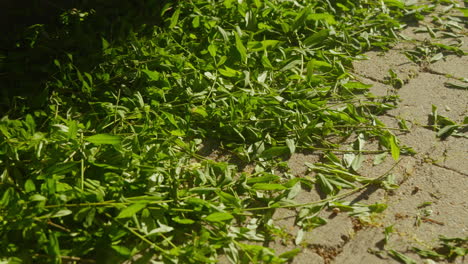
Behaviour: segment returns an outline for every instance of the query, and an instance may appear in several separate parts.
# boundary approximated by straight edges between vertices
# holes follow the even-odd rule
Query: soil
[[[407,39],[400,42],[387,52],[373,51],[367,53],[368,60],[359,61],[354,64],[354,73],[356,78],[364,83],[373,85],[370,91],[376,95],[396,94],[402,100],[397,108],[387,112],[381,119],[388,127],[398,128],[398,120],[404,120],[410,131],[397,133],[401,144],[412,147],[418,154],[402,156],[392,171],[400,187],[390,191],[379,189],[366,191],[347,198],[367,204],[384,203],[389,206],[385,211],[370,222],[364,223],[343,212],[328,212],[323,216],[329,223],[306,233],[301,243],[302,251],[291,263],[370,263],[375,264],[400,263],[388,254],[388,250],[394,250],[414,259],[418,263],[468,263],[468,257],[433,260],[421,258],[412,248],[415,247],[426,250],[440,250],[440,236],[464,238],[468,237],[468,144],[468,137],[458,137],[450,136],[442,140],[436,137],[436,133],[430,126],[430,116],[433,106],[438,107],[438,113],[461,124],[468,113],[468,90],[448,87],[447,82],[467,87],[468,77],[468,56],[446,55],[443,59],[431,63],[427,59],[415,64],[403,54],[428,41],[448,44],[457,41],[464,52],[468,54],[468,31],[466,27],[456,32],[464,37],[456,39],[443,37],[443,32],[437,32],[435,37],[425,33],[416,33],[430,24],[429,18],[418,26],[408,27],[400,33]],[[362,176],[377,177],[396,164],[389,157],[383,163],[376,166],[372,164],[373,158],[369,157],[368,161],[358,171]],[[307,173],[303,163],[317,160],[316,155],[296,154],[288,162],[294,174],[314,177]],[[295,237],[298,230],[294,225],[294,219],[286,211],[278,210],[275,216],[276,222],[290,232],[291,236]],[[397,89],[388,84],[389,69],[396,73],[403,85]],[[319,200],[319,195],[313,191],[298,197],[302,201]],[[284,242],[272,246],[280,253],[294,248],[292,241],[286,247]],[[386,243],[384,232],[386,227],[393,227],[392,231]]]

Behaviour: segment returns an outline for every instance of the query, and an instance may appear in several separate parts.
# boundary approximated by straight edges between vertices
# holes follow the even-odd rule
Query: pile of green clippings
[[[275,208],[295,208],[299,211],[296,222],[302,233],[326,222],[317,215],[333,203],[352,212],[355,208],[337,200],[343,193],[361,190],[370,184],[388,183],[387,178],[371,179],[356,173],[366,153],[364,141],[378,141],[381,147],[379,159],[390,156],[397,160],[401,152],[411,151],[400,146],[395,136],[375,117],[396,105],[397,97],[377,97],[368,92],[369,85],[357,81],[350,72],[353,60],[361,59],[364,50],[385,49],[397,39],[395,31],[402,27],[401,19],[420,19],[429,6],[408,6],[397,0],[288,1],[284,0],[192,0],[188,1],[170,1],[159,10],[160,23],[126,35],[124,42],[100,35],[98,26],[94,36],[99,42],[81,49],[73,31],[81,28],[92,29],[101,14],[95,10],[73,10],[62,15],[63,28],[43,38],[46,27],[33,27],[36,33],[26,39],[35,52],[56,52],[43,62],[44,82],[31,83],[44,92],[36,99],[44,101],[31,105],[28,97],[14,97],[0,121],[0,263],[117,263],[134,258],[140,263],[215,263],[222,254],[235,263],[284,263],[300,252],[300,237],[294,237],[299,249],[278,255],[270,248],[259,246],[266,240],[272,240],[281,230],[272,219]],[[311,166],[317,173],[312,177],[297,177],[289,173],[285,159],[293,153],[306,150],[322,154],[322,162]],[[255,168],[253,173],[244,172],[234,164],[200,156],[200,149],[214,142],[217,147],[236,159]],[[317,185],[327,199],[297,205],[293,199],[299,192]],[[335,154],[342,139],[355,138],[355,143],[343,159]],[[385,205],[375,204],[358,208],[361,217],[384,210]],[[65,42],[47,46],[53,38],[77,41],[74,45]]]

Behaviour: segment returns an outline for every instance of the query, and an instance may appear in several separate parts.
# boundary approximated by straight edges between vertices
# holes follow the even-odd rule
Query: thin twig
[[[47,224],[57,228],[63,231],[70,233],[71,231],[71,230],[67,228],[62,226],[55,223],[50,220],[48,220]]]

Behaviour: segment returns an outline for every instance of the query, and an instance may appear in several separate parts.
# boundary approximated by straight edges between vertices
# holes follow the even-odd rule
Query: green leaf
[[[131,250],[128,248],[124,246],[118,245],[113,245],[111,246],[119,255],[129,258],[127,257],[131,257]]]
[[[109,48],[110,44],[109,43],[105,38],[101,37],[102,50],[105,51]],[[56,66],[60,67],[59,65]],[[57,60],[57,62],[56,65],[58,62]]]
[[[95,134],[97,135],[90,136],[85,138],[86,141],[96,144],[100,145],[101,144],[110,144],[114,145],[116,144],[120,144],[121,140],[121,138],[120,137],[116,135],[104,134]]]
[[[398,145],[397,138],[392,134],[389,135],[391,136],[389,140],[390,140],[391,156],[392,154],[393,159],[397,161],[399,159],[400,153],[400,149]]]
[[[93,84],[93,80],[92,75],[86,72],[84,72],[84,74],[87,78],[90,85],[92,86]]]
[[[335,20],[333,15],[326,13],[316,13],[312,14],[309,14],[307,18],[309,20],[322,20],[326,22],[330,25],[337,24],[336,20]]]
[[[451,250],[451,252],[455,253],[457,256],[461,256],[462,257],[468,254],[468,248],[462,247],[453,247]],[[451,255],[453,255],[452,253]]]
[[[320,44],[324,44],[324,42],[329,36],[330,31],[327,29],[323,29],[319,31],[306,38],[304,41],[304,45],[311,47],[312,47],[316,46]]]
[[[417,264],[417,262],[411,258],[405,255],[394,250],[390,249],[389,251],[388,249],[389,254],[395,259],[403,263],[408,264]]]
[[[78,135],[78,122],[76,120],[72,120],[67,124],[69,125],[69,129],[67,137],[69,139],[76,139]]]
[[[150,80],[154,81],[158,81],[160,79],[160,75],[159,72],[155,71],[152,71],[144,69],[140,71],[144,72],[147,75]]]
[[[269,191],[278,190],[284,190],[288,188],[282,185],[283,184],[279,184],[261,183],[257,183],[252,186],[252,188],[256,190],[265,190]]]
[[[62,209],[60,210],[59,210],[49,215],[48,214],[48,218],[54,218],[61,217],[69,215],[73,213],[71,210],[66,209]]]
[[[313,59],[309,61],[307,65],[308,74],[309,74],[309,70],[313,72],[318,70],[324,72],[329,71],[332,67],[332,65],[325,61]]]
[[[121,218],[127,218],[131,217],[141,210],[145,208],[148,205],[145,203],[136,203],[129,206],[122,210],[116,218],[120,219]]]
[[[384,211],[388,206],[387,204],[381,204],[377,203],[375,204],[369,205],[368,208],[369,208],[371,212],[378,213],[380,213]]]
[[[435,62],[440,60],[444,57],[443,53],[438,53],[436,54],[428,60],[431,62]]]
[[[217,28],[219,32],[220,32],[223,37],[223,38],[226,43],[230,42],[227,32],[222,28],[218,26]]]
[[[62,175],[72,172],[77,166],[79,162],[68,162],[64,163],[58,163],[47,169],[47,173],[51,175],[53,174]]]
[[[292,139],[286,139],[286,144],[290,151],[290,153],[291,155],[295,153],[296,147],[295,141]]]
[[[338,208],[342,211],[350,212],[354,210],[354,208],[348,204],[350,203],[348,202],[334,202],[330,205],[334,208]]]
[[[293,60],[289,62],[286,65],[280,69],[281,72],[285,71],[295,68],[297,66],[302,64],[302,60]]]
[[[355,171],[356,171],[361,167],[363,162],[364,162],[365,158],[365,156],[360,153],[359,154],[355,156],[351,164],[351,168]]]
[[[468,17],[468,8],[460,8],[462,7],[458,8],[457,9],[462,12],[464,17]]]
[[[314,228],[322,226],[326,224],[327,224],[327,220],[323,218],[318,216],[315,216],[307,220],[307,223],[304,225],[309,228]]]
[[[257,177],[248,178],[247,181],[248,184],[261,183],[269,182],[278,180],[280,177],[276,175],[265,173],[261,175],[263,176]]]
[[[272,147],[264,151],[260,154],[260,157],[264,158],[269,159],[287,154],[291,153],[290,152],[290,148],[286,146],[282,146],[278,147]]]
[[[415,247],[411,248],[419,255],[425,258],[436,258],[434,259],[441,258],[445,258],[445,256],[436,252],[432,250],[423,250]]]
[[[236,197],[228,193],[222,191],[218,191],[220,192],[217,192],[220,197],[224,203],[237,207],[239,207],[240,206],[239,201]]]
[[[32,134],[33,133],[35,132],[36,124],[33,117],[29,114],[27,114],[25,120],[26,123]]]
[[[444,127],[437,132],[436,136],[440,138],[445,138],[449,136],[455,132],[458,127],[459,129],[459,126],[457,125],[449,125]]]
[[[171,135],[181,137],[185,136],[185,132],[183,130],[177,129],[175,130],[171,130],[170,133]]]
[[[334,192],[334,188],[332,184],[330,182],[325,176],[320,173],[317,174],[318,181],[321,187],[322,187],[322,191],[327,194],[331,194]]]
[[[448,237],[441,235],[439,236],[439,240],[445,243],[464,243],[468,242],[468,237]]]
[[[60,247],[58,238],[56,232],[49,232],[49,238],[48,243],[49,241],[48,247],[48,251],[47,253],[55,257],[53,258],[60,256]],[[60,263],[60,261],[54,261],[54,263]]]
[[[39,194],[35,194],[29,197],[29,201],[45,201],[48,199],[44,196]]]
[[[25,189],[26,192],[32,192],[36,190],[36,187],[33,180],[29,179],[27,180],[26,180],[24,189]]]
[[[220,222],[227,221],[233,219],[233,215],[229,214],[230,213],[220,212],[216,212],[209,215],[204,218],[206,221],[213,222]]]
[[[340,3],[335,4],[342,9],[342,10],[346,12],[349,11],[350,11],[350,9],[344,5]]]
[[[239,53],[241,60],[243,63],[247,63],[247,51],[245,47],[242,42],[242,41],[240,37],[237,33],[238,32],[234,31],[235,41],[236,48]]]
[[[299,244],[303,241],[304,235],[305,233],[303,229],[302,228],[298,230],[294,243],[297,245],[301,245]]]
[[[263,55],[261,59],[262,64],[265,68],[269,69],[273,68],[273,67],[269,59],[266,55]]]
[[[296,16],[295,20],[292,25],[292,29],[293,31],[297,29],[302,26],[305,22],[308,16],[312,11],[312,9],[310,6],[306,6],[308,7],[303,8],[301,12]]]
[[[195,223],[195,221],[191,219],[183,218],[182,218],[178,216],[174,217],[171,219],[180,224],[190,225]]]
[[[274,40],[265,40],[263,41],[250,41],[247,43],[247,47],[250,51],[254,52],[267,50],[267,49],[276,47],[282,41]]]
[[[391,226],[387,226],[384,230],[385,239],[384,237],[385,246],[387,244],[388,244],[390,237],[391,233],[393,233],[394,232],[393,225],[389,225]]]
[[[203,117],[204,118],[205,118],[209,115],[208,114],[205,109],[205,108],[201,106],[199,107],[192,108],[192,113],[194,113],[199,115]]]
[[[291,250],[281,254],[280,256],[279,254],[279,258],[287,259],[291,259],[298,255],[302,250],[301,248],[297,248],[292,250]]]
[[[444,85],[445,87],[455,89],[468,90],[468,85],[458,84],[457,83],[445,82]]]
[[[384,161],[388,154],[389,153],[386,152],[379,154],[374,157],[374,160],[373,165],[377,165],[382,163]]]
[[[315,71],[314,63],[311,61],[310,60],[307,64],[306,69],[307,69],[307,73],[306,77],[309,82],[313,80],[314,78],[314,69]]]
[[[345,84],[342,85],[346,88],[352,91],[357,90],[365,91],[370,90],[368,89],[372,87],[372,85],[370,85],[364,84],[360,82],[349,82]]]
[[[216,45],[212,44],[210,44],[207,49],[208,49],[208,51],[212,57],[216,57],[216,54],[218,49]]]
[[[281,43],[281,41],[275,40],[264,40],[260,43],[262,43],[263,49],[273,48],[277,46],[277,45]]]
[[[150,231],[148,234],[149,235],[164,233],[168,233],[173,231],[174,229],[175,228],[161,223],[159,223],[159,227],[156,228]]]
[[[95,216],[96,212],[96,208],[90,208],[92,209],[88,210],[86,215],[85,220],[83,223],[83,226],[87,228],[88,227],[92,226]]]
[[[248,47],[249,51],[254,51],[252,52],[260,51],[264,50],[264,48],[261,41],[249,41],[247,44],[247,49]]]
[[[237,77],[241,75],[241,72],[235,70],[226,66],[223,67],[226,69],[218,69],[221,75],[228,77]]]
[[[466,55],[464,51],[458,47],[454,46],[451,46],[440,43],[432,43],[432,45],[438,47],[447,51],[451,51],[460,56]]]
[[[192,25],[194,28],[198,28],[200,25],[200,16],[195,16],[193,20],[192,21]]]
[[[400,9],[404,9],[405,8],[405,4],[402,1],[398,0],[384,0],[384,3],[388,6],[400,8]]]
[[[180,8],[177,8],[173,15],[172,16],[170,20],[170,23],[169,28],[172,29],[177,25],[179,18],[180,12]]]

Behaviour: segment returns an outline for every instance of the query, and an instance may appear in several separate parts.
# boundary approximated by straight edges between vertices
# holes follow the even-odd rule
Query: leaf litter
[[[373,179],[357,173],[367,153],[379,154],[379,161],[388,156],[398,162],[400,155],[411,153],[377,117],[398,104],[396,96],[375,96],[368,92],[369,85],[359,82],[350,72],[352,62],[369,49],[386,49],[396,41],[396,31],[402,27],[401,19],[418,19],[425,10],[399,1],[219,1],[195,0],[169,2],[162,13],[163,25],[151,28],[151,35],[137,34],[121,43],[100,37],[103,50],[96,50],[100,60],[79,64],[73,50],[51,62],[55,67],[47,84],[51,91],[46,106],[39,109],[17,106],[0,119],[1,192],[0,207],[1,260],[7,263],[61,263],[69,260],[95,262],[105,255],[107,262],[138,258],[137,263],[216,263],[222,254],[234,263],[285,263],[301,252],[299,247],[281,254],[260,243],[281,232],[272,217],[274,210],[299,208],[296,224],[299,228],[295,241],[299,246],[304,232],[327,223],[317,213],[333,207],[365,220],[386,208],[385,204],[351,204],[341,199],[373,185],[394,186],[389,172]],[[319,163],[307,164],[314,177],[302,177],[281,172],[285,167],[283,160],[304,149],[319,152],[323,156]],[[212,160],[198,153],[208,140],[215,140],[231,155],[255,168],[250,174],[228,161]],[[437,114],[433,109],[434,127],[441,137],[455,134],[465,124],[456,124]],[[298,193],[316,184],[325,195],[321,200],[297,203],[294,199]],[[353,137],[357,138],[350,149],[341,149],[341,141]],[[366,141],[378,141],[379,151],[365,150]],[[437,53],[428,60],[440,60],[442,55]],[[394,256],[404,259],[396,250]],[[76,95],[67,98],[69,91]]]

